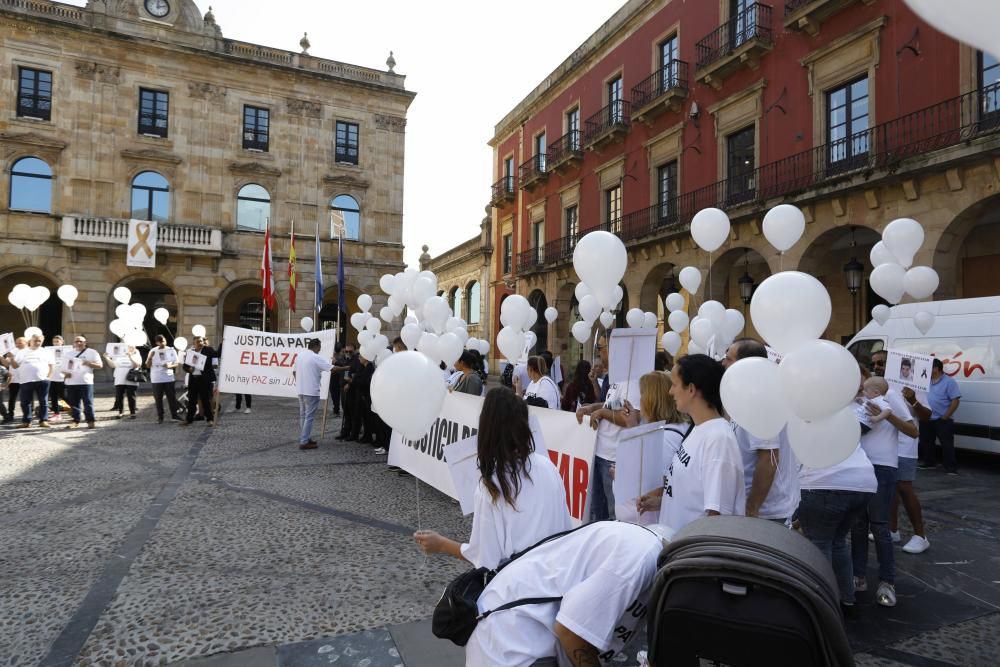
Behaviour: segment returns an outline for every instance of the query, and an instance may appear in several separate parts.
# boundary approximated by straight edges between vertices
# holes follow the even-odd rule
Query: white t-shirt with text
[[[799,482],[802,490],[827,490],[850,491],[873,493],[877,490],[877,481],[872,464],[859,444],[849,457],[841,463],[824,468],[812,468],[802,465],[799,471]]]
[[[42,381],[47,381],[50,373],[50,366],[55,362],[51,351],[43,347],[33,348],[27,347],[17,351],[14,358],[19,367],[17,367],[19,382],[23,384]]]
[[[891,387],[886,397],[894,414],[898,416],[908,414],[911,421],[916,425],[918,421],[914,408],[908,404],[902,394]],[[897,430],[899,449],[898,454],[900,458],[918,459],[918,438],[909,436]],[[923,405],[928,405],[926,392],[915,392],[917,401]],[[902,412],[903,408],[907,412]]]
[[[525,392],[525,397],[532,396],[536,396],[546,400],[548,404],[548,408],[557,410],[561,409],[561,405],[558,388],[553,380],[547,376],[543,376],[540,380],[532,382],[528,384]]]
[[[307,349],[298,353],[295,363],[295,370],[297,394],[307,396],[320,396],[320,386],[322,373],[330,370],[333,366],[330,360],[320,357],[317,353]]]
[[[758,452],[762,450],[778,452],[778,465],[768,494],[758,511],[758,517],[765,519],[783,519],[791,517],[798,505],[800,495],[798,477],[798,463],[787,437],[787,432],[785,428],[774,438],[765,440],[754,436],[736,423],[732,422],[734,435],[739,446],[743,463],[745,492],[749,497],[756,468]]]
[[[178,363],[177,352],[172,348],[166,347],[162,348],[156,347],[151,352],[151,369],[150,379],[151,383],[173,383],[175,379],[175,372],[173,368],[167,368],[168,364],[174,363]]]
[[[94,385],[94,368],[87,366],[81,364],[65,381],[66,386],[81,385]],[[103,367],[103,363],[97,350],[90,348],[85,348],[81,353],[74,349],[64,353],[63,359],[69,358],[76,359],[87,362],[98,364],[98,367]]]

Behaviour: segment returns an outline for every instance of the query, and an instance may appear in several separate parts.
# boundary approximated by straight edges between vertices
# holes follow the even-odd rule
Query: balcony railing
[[[504,176],[492,185],[492,189],[491,204],[495,207],[499,207],[514,200],[515,196],[515,179],[513,174],[509,174]]]
[[[704,68],[731,54],[739,47],[754,40],[770,44],[772,40],[772,7],[759,3],[754,3],[732,17],[711,33],[696,43],[697,67]]]
[[[568,165],[575,161],[582,160],[583,154],[581,144],[581,134],[579,130],[571,130],[554,141],[549,147],[547,154],[547,166],[550,171],[555,170]]]
[[[688,89],[688,63],[680,60],[674,60],[666,67],[660,69],[632,88],[631,105],[635,116],[639,116],[642,109],[670,95],[675,94],[686,96]]]
[[[518,254],[516,270],[517,274],[526,274],[540,269],[545,264],[545,245],[532,248]]]
[[[521,188],[530,189],[547,177],[547,157],[546,153],[541,153],[533,156],[519,166],[519,180]]]
[[[129,221],[123,219],[65,216],[62,220],[61,240],[71,245],[86,244],[126,246],[128,241]],[[207,226],[161,223],[157,225],[157,250],[173,249],[190,253],[219,255],[222,250],[222,229]]]
[[[595,146],[610,140],[620,133],[627,131],[630,123],[630,106],[628,101],[622,100],[616,100],[604,107],[585,121],[583,142],[585,146]]]

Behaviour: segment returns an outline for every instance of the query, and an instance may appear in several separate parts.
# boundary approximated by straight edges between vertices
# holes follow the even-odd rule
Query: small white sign
[[[191,349],[186,351],[184,364],[200,371],[204,371],[207,357]]]
[[[15,343],[15,338],[13,333],[0,334],[0,357],[9,353],[13,353],[16,348]]]
[[[106,352],[107,356],[114,358],[125,356],[127,355],[127,345],[124,343],[109,343],[106,344]]]
[[[174,348],[168,347],[163,349],[155,348],[154,360],[153,358],[154,365],[164,366],[170,364],[176,363],[178,359],[176,351]]]
[[[931,381],[932,358],[928,355],[907,351],[888,349],[884,378],[892,385],[900,389],[907,388],[928,393]]]

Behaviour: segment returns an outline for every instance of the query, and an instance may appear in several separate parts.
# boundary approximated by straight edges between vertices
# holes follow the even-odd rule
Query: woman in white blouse
[[[425,553],[445,553],[468,561],[476,567],[495,568],[501,560],[536,543],[545,537],[570,528],[570,518],[566,504],[564,485],[555,467],[546,455],[535,453],[526,404],[506,387],[490,389],[485,398],[480,417],[478,435],[478,458],[481,478],[475,492],[473,525],[468,543],[462,543],[446,538],[431,530],[422,530],[414,533],[414,539]]]
[[[532,402],[530,398],[540,399],[546,402],[545,407],[556,410],[561,409],[561,403],[559,390],[553,379],[547,375],[548,367],[544,359],[538,355],[528,358],[527,365],[527,371],[530,381],[524,393],[524,397],[528,404],[542,407],[540,401]]]

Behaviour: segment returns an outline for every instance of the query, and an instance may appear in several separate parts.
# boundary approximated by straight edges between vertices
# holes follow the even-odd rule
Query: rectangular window
[[[269,148],[269,109],[245,105],[244,109],[243,132],[243,148],[246,149],[267,152]]]
[[[624,113],[622,96],[623,92],[623,83],[620,76],[608,82],[607,87],[609,110],[609,122],[612,124],[623,122]]]
[[[505,188],[506,192],[510,193],[514,192],[514,164],[513,157],[509,157],[504,159],[504,172]]]
[[[621,185],[605,190],[605,206],[606,222],[608,231],[617,234],[621,232],[622,199],[622,194]]]
[[[544,173],[546,169],[546,133],[543,132],[535,137],[534,147],[535,167],[538,172]]]
[[[541,264],[544,260],[544,221],[538,221],[533,224],[532,229],[532,239],[535,252],[535,261]]]
[[[165,138],[168,136],[168,104],[169,96],[167,92],[144,89],[140,89],[140,98],[138,128],[138,134],[149,135]]]
[[[564,233],[566,240],[566,250],[572,250],[575,246],[576,238],[579,230],[578,209],[577,204],[564,209]]]
[[[869,147],[869,137],[868,78],[864,77],[853,82],[827,92],[827,125],[828,163],[838,171],[855,168],[866,164]]]
[[[730,0],[730,10],[729,27],[731,48],[735,48],[752,38],[755,34],[756,26],[756,0]]]
[[[52,78],[51,72],[21,67],[19,71],[19,76],[17,106],[17,116],[46,120],[51,120]]]
[[[570,150],[576,151],[580,149],[580,109],[577,107],[566,113],[566,126],[569,136]]]
[[[661,81],[661,91],[666,91],[677,85],[678,68],[677,61],[679,58],[679,42],[677,35],[673,35],[659,45],[660,55]]]
[[[677,161],[672,161],[657,167],[657,215],[656,226],[662,226],[673,223],[677,192]]]
[[[512,254],[513,250],[512,245],[512,234],[503,235],[503,253],[502,257],[503,267],[503,272],[505,275],[511,273],[512,265]]]
[[[342,121],[336,121],[336,137],[335,162],[359,165],[359,124]]]
[[[730,205],[737,204],[754,199],[755,194],[754,172],[755,168],[755,126],[752,125],[727,137],[728,160],[727,183],[727,200]]]
[[[1000,61],[989,53],[979,52],[978,57],[978,81],[980,92],[981,118],[1000,119]]]

